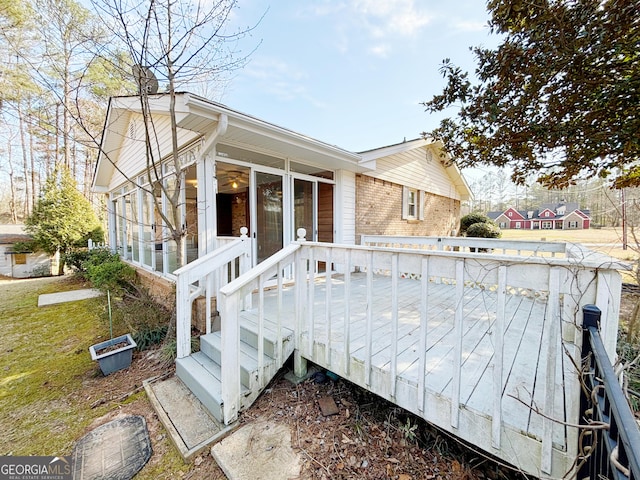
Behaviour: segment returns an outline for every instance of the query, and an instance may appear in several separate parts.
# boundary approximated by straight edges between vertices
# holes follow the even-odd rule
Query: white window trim
[[[424,191],[416,189],[405,186],[403,186],[402,205],[402,220],[424,220]],[[415,192],[415,208],[416,210],[415,215],[409,215],[410,204],[409,203],[409,197],[411,192]]]

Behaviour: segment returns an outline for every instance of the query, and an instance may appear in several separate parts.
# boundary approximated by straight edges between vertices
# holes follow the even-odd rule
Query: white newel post
[[[222,321],[221,332],[221,381],[224,423],[228,425],[236,420],[239,412],[241,387],[240,382],[241,377],[240,370],[239,350],[240,346],[239,323],[239,312],[238,295],[234,294],[228,296],[220,291],[219,298],[221,301],[220,309]]]
[[[244,248],[244,254],[239,257],[239,275],[242,275],[247,272],[252,268],[252,247],[251,240],[248,235],[248,227],[240,227],[240,239],[242,240]],[[243,308],[248,309],[252,308],[252,296],[249,291],[243,299]]]
[[[294,373],[296,377],[300,378],[305,376],[307,372],[307,363],[306,359],[302,357],[300,352],[302,321],[304,314],[304,310],[305,292],[304,287],[306,279],[306,270],[302,256],[302,249],[296,252],[295,272],[296,312],[296,348],[294,354]],[[306,230],[300,227],[297,231],[297,241],[301,243],[305,242]]]
[[[176,330],[177,358],[181,358],[189,356],[191,352],[191,303],[188,279],[188,275],[184,274],[178,274],[176,285]]]

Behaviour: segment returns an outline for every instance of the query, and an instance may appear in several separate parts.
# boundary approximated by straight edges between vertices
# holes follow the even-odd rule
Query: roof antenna
[[[152,71],[147,67],[138,64],[134,64],[132,68],[133,73],[135,81],[138,86],[138,94],[156,94],[158,91],[158,81]]]

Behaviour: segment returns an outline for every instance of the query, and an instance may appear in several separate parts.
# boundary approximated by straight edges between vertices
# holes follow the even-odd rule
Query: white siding
[[[356,188],[355,173],[350,171],[342,170],[336,171],[336,179],[337,183],[336,187],[335,206],[335,226],[336,232],[335,239],[336,243],[347,244],[355,244],[355,232]]]
[[[46,254],[42,252],[32,253],[26,255],[26,264],[13,265],[14,253],[7,253],[12,251],[13,245],[4,245],[0,247],[0,275],[16,278],[28,278],[34,276],[51,275],[51,258]]]
[[[438,154],[430,147],[424,147],[376,159],[376,171],[363,174],[368,176],[442,196],[460,200],[460,196],[445,168],[442,164]]]
[[[0,246],[0,275],[8,276],[12,276],[12,270],[11,268],[12,264],[12,260],[11,255],[6,252],[11,250],[11,246],[7,245],[8,246]]]
[[[145,138],[144,127],[142,116],[138,114],[133,114],[126,130],[124,140],[116,162],[118,168],[114,170],[109,186],[110,191],[127,181],[127,177],[131,179],[143,172],[146,167]],[[160,153],[160,157],[165,157],[171,150],[171,129],[169,116],[156,116],[154,123],[154,128],[157,136],[156,140],[152,142]],[[179,148],[197,138],[200,134],[180,129],[178,133],[179,137]]]

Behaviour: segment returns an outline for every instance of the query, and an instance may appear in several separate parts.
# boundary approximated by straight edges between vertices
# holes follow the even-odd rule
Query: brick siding
[[[356,178],[356,237],[359,241],[360,235],[402,235],[425,236],[447,236],[459,228],[460,212],[460,201],[445,197],[424,192],[423,198],[424,220],[402,220],[402,200],[403,186],[364,175],[358,174]]]

